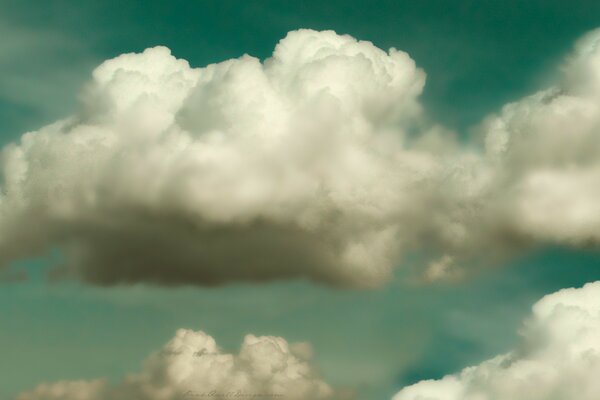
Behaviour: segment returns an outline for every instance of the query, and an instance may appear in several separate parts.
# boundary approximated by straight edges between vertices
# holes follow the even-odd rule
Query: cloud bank
[[[491,400],[524,399],[532,400],[567,399],[592,400],[597,398],[600,391],[600,340],[600,282],[595,282],[578,289],[565,289],[543,298],[533,306],[533,314],[523,327],[521,344],[510,353],[496,357],[479,365],[467,368],[458,374],[447,376],[440,380],[421,381],[400,391],[392,400]]]
[[[248,56],[194,69],[161,46],[137,54],[126,54],[100,64],[81,96],[81,111],[72,117],[27,134],[3,150],[0,204],[0,265],[58,248],[64,272],[98,285],[139,282],[167,285],[183,284],[212,285],[230,282],[301,278],[344,287],[372,287],[387,281],[394,268],[417,255],[429,280],[462,275],[463,270],[545,243],[576,246],[597,245],[600,238],[600,94],[600,31],[593,32],[581,40],[565,64],[563,79],[554,87],[508,105],[482,123],[479,137],[463,143],[442,127],[428,125],[418,100],[426,77],[407,54],[391,48],[387,53],[366,42],[331,32],[291,31],[264,62]]]
[[[126,376],[120,383],[113,385],[104,380],[65,381],[42,384],[32,390],[19,395],[16,400],[178,400],[200,398],[235,398],[308,400],[334,399],[335,393],[327,384],[320,380],[310,363],[311,349],[307,343],[289,344],[283,339],[278,337],[246,335],[238,355],[226,353],[217,347],[214,339],[203,332],[180,329],[173,338],[159,351],[149,357],[145,362],[141,372]]]

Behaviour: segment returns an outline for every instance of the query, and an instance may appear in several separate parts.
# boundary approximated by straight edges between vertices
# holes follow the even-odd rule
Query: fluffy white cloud
[[[162,47],[110,59],[97,68],[82,95],[82,109],[76,116],[24,135],[19,143],[4,148],[2,160],[3,183],[0,198],[0,265],[50,249],[58,249],[66,272],[92,283],[104,285],[132,282],[211,285],[225,282],[301,278],[343,286],[372,287],[386,280],[407,253],[425,259],[427,279],[464,277],[463,270],[540,244],[584,245],[600,241],[600,69],[600,31],[590,33],[579,42],[564,68],[564,77],[556,86],[507,106],[481,124],[484,146],[458,142],[442,127],[426,127],[417,98],[424,84],[424,74],[406,54],[391,48],[387,53],[366,42],[328,32],[302,30],[289,33],[264,63],[250,56],[194,69]]]
[[[534,246],[551,243],[572,246],[582,246],[600,243],[600,83],[600,29],[583,36],[563,65],[563,77],[555,86],[504,106],[499,113],[487,117],[481,125],[480,132],[484,146],[471,161],[459,163],[454,175],[445,183],[450,189],[438,196],[451,199],[443,217],[448,220],[437,229],[455,225],[456,239],[443,242],[440,248],[452,262],[465,266],[482,264],[482,257],[489,264],[490,257],[502,256]],[[449,197],[447,193],[459,193]]]
[[[95,284],[141,281],[168,284],[216,284],[231,280],[258,280],[300,277],[349,286],[373,286],[388,277],[400,240],[398,231],[414,229],[398,225],[399,214],[408,214],[419,193],[411,188],[437,167],[438,162],[425,151],[411,151],[402,147],[403,131],[420,111],[415,99],[424,85],[424,75],[406,54],[392,49],[387,53],[366,42],[328,32],[303,30],[291,33],[277,45],[272,57],[263,63],[250,55],[194,70],[163,47],[149,49],[140,54],[126,54],[104,63],[93,72],[93,79],[84,92],[82,111],[76,116],[24,135],[19,144],[7,146],[3,154],[4,191],[0,199],[0,257],[5,264],[17,257],[57,246],[70,271]]]
[[[590,33],[579,41],[572,56],[567,59],[564,68],[564,80],[554,87],[536,94],[516,103],[505,106],[499,116],[488,119],[486,143],[488,155],[495,170],[497,191],[503,191],[504,211],[499,214],[508,216],[509,222],[521,233],[539,240],[575,244],[598,243],[600,234],[600,29]]]
[[[565,289],[543,298],[533,306],[533,314],[526,322],[522,332],[522,341],[514,351],[494,358],[476,366],[467,368],[458,374],[447,376],[440,380],[423,381],[403,389],[392,400],[511,400],[516,399],[539,400],[567,400],[571,399],[586,400],[596,400],[600,391],[600,316],[600,282],[595,282],[578,289]]]
[[[472,143],[482,139],[483,147],[470,158],[465,156],[451,168],[445,170],[446,176],[437,194],[438,204],[431,212],[440,224],[433,225],[433,241],[424,248],[427,253],[433,249],[444,256],[431,263],[425,275],[430,278],[463,276],[461,267],[476,267],[535,246],[550,244],[573,246],[599,245],[600,238],[600,29],[591,32],[578,41],[573,52],[563,64],[561,80],[554,86],[503,107],[499,113],[488,116],[480,126],[479,137],[473,138]]]
[[[171,400],[214,398],[237,398],[307,400],[332,399],[335,393],[329,386],[319,379],[310,363],[311,349],[307,343],[289,344],[280,337],[260,337],[246,335],[238,355],[226,353],[218,348],[213,338],[202,332],[180,329],[175,336],[160,350],[146,360],[141,372],[126,376],[119,384],[111,385],[106,380],[68,381],[42,384],[32,390],[19,395],[18,400]]]

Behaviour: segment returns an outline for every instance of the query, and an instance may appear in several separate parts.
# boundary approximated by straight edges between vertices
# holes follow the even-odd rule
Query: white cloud
[[[265,63],[247,56],[195,70],[186,61],[175,59],[165,47],[150,48],[141,54],[127,54],[106,62],[94,70],[93,79],[84,92],[82,113],[23,136],[19,144],[4,148],[4,194],[0,199],[0,253],[5,261],[56,245],[72,270],[88,281],[101,284],[141,281],[169,284],[214,284],[232,280],[259,280],[298,277],[354,286],[375,285],[389,276],[398,240],[397,212],[412,208],[415,197],[410,187],[438,165],[427,153],[403,150],[401,130],[420,111],[415,101],[424,84],[424,75],[406,54],[393,49],[386,53],[366,42],[329,32],[291,31]]]
[[[522,332],[522,340],[519,346],[510,353],[498,356],[479,365],[467,368],[458,374],[447,376],[439,380],[426,380],[402,389],[392,400],[511,400],[516,399],[539,400],[568,400],[572,399],[585,400],[595,400],[600,392],[600,310],[600,282],[595,282],[578,289],[565,289],[543,298],[533,306],[533,314],[526,322]]]
[[[461,275],[460,267],[479,267],[492,263],[497,259],[521,252],[532,247],[553,244],[576,247],[600,244],[600,83],[600,29],[583,36],[563,65],[563,78],[554,86],[513,103],[505,105],[499,113],[488,116],[479,129],[484,147],[470,158],[465,156],[451,169],[444,171],[447,175],[438,194],[438,206],[432,211],[439,224],[433,226],[433,243],[424,247],[425,254],[433,250],[441,256],[430,264],[425,277],[441,270],[452,271]],[[471,141],[463,149],[475,144]]]
[[[264,63],[249,55],[196,69],[170,55],[169,49],[159,47],[109,60],[97,68],[82,95],[82,110],[73,117],[27,134],[3,151],[4,182],[0,199],[0,265],[56,247],[65,262],[65,271],[99,285],[134,282],[210,285],[229,282],[301,278],[342,286],[369,287],[383,283],[407,253],[424,257],[426,279],[462,278],[464,269],[480,266],[530,247],[550,243],[581,246],[600,241],[600,163],[600,98],[599,30],[582,39],[564,65],[564,79],[554,87],[504,107],[499,114],[488,117],[481,128],[485,146],[458,142],[444,128],[425,125],[417,99],[424,85],[424,74],[407,54],[391,49],[387,53],[366,42],[328,32],[302,30],[289,33]]]
[[[454,226],[456,240],[442,241],[439,252],[446,257],[452,257],[459,266],[488,264],[497,256],[501,257],[535,246],[550,244],[573,246],[597,245],[600,240],[600,101],[600,55],[600,29],[588,34],[578,42],[572,55],[568,57],[563,67],[563,78],[555,86],[504,106],[500,112],[486,118],[480,129],[484,144],[482,151],[469,162],[463,162],[447,184],[450,190],[438,194],[449,200],[449,207],[442,211],[446,222],[437,228],[442,230]],[[447,193],[456,193],[449,197]]]
[[[17,400],[172,400],[214,398],[237,398],[307,400],[332,399],[337,393],[320,379],[309,361],[312,355],[310,346],[306,343],[289,344],[283,339],[278,337],[246,335],[238,355],[227,353],[218,348],[213,338],[200,331],[196,332],[180,328],[175,336],[159,351],[149,357],[145,362],[141,372],[125,376],[121,382],[113,385],[104,380],[65,381],[41,384],[32,390],[19,394]]]

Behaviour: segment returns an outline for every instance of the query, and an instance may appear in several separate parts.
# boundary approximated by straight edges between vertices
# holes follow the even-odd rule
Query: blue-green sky
[[[97,288],[69,282],[49,283],[39,279],[0,285],[0,398],[7,398],[42,381],[102,377],[114,379],[136,369],[147,354],[161,346],[180,326],[204,330],[215,337],[222,347],[235,349],[245,333],[280,335],[291,341],[308,341],[314,344],[317,364],[329,382],[341,385],[359,384],[364,399],[387,398],[405,384],[421,379],[438,377],[508,349],[515,339],[516,328],[532,303],[545,293],[600,278],[600,254],[555,248],[540,251],[459,283],[443,283],[426,286],[408,283],[399,276],[379,291],[338,291],[303,282],[229,286],[224,288],[156,288],[141,286]],[[4,145],[30,130],[69,114],[76,106],[77,94],[94,67],[107,58],[161,44],[170,47],[174,54],[196,67],[249,53],[264,59],[286,32],[299,28],[330,29],[369,41],[382,48],[394,47],[407,51],[428,74],[423,100],[431,118],[463,134],[488,113],[543,86],[556,74],[558,63],[579,36],[600,24],[600,3],[593,1],[380,1],[375,4],[361,1],[52,1],[0,1],[0,140]],[[24,263],[29,269],[43,268],[44,260]]]

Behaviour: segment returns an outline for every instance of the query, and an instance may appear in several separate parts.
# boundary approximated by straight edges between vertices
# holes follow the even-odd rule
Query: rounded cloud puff
[[[566,289],[545,297],[533,306],[533,314],[524,326],[522,344],[509,354],[499,356],[476,366],[467,368],[458,374],[447,376],[440,380],[423,381],[402,389],[392,400],[493,400],[524,399],[533,400],[566,399],[592,400],[597,398],[600,391],[600,339],[600,282],[595,282],[578,289]]]
[[[176,400],[199,398],[277,398],[294,400],[319,399],[333,399],[335,392],[319,378],[307,360],[306,342],[290,346],[284,339],[277,337],[259,337],[247,335],[242,344],[239,354],[224,353],[217,346],[213,338],[200,331],[196,332],[180,328],[175,336],[160,350],[147,359],[141,372],[127,376],[118,384],[112,385],[103,380],[79,381],[66,381],[43,384],[18,396],[18,400]]]

